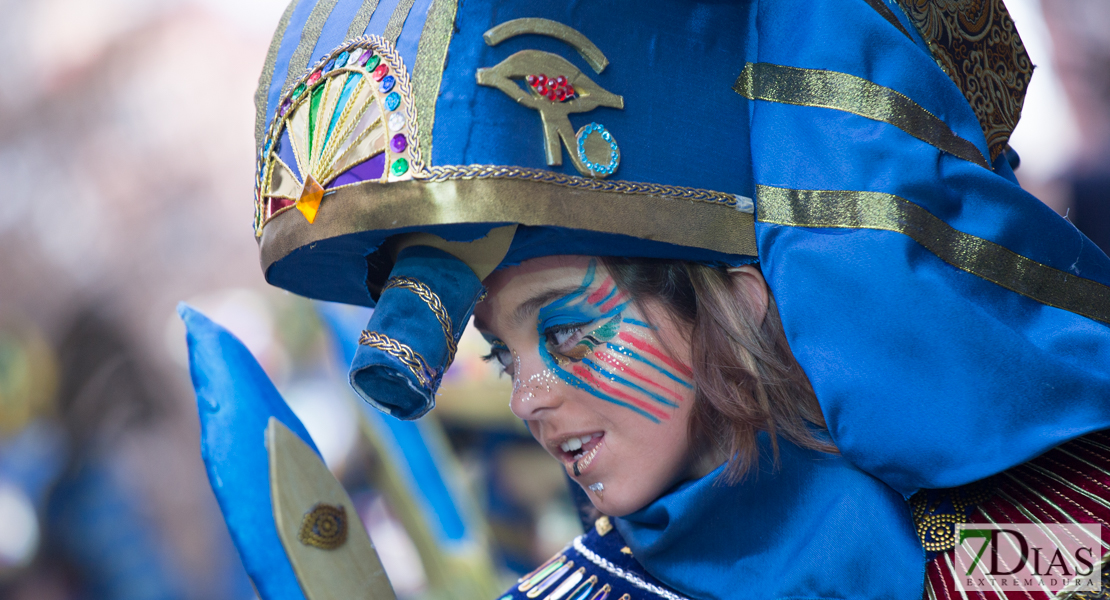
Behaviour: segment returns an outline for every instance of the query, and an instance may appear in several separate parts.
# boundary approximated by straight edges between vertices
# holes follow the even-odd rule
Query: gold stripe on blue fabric
[[[265,130],[269,89],[272,82],[277,56],[293,12],[299,0],[291,0],[282,15],[277,26],[266,56],[263,68],[255,94],[256,121],[255,126],[256,152],[261,151]]]
[[[405,22],[413,5],[415,0],[400,0],[391,15],[383,34],[383,37],[391,43],[395,45],[402,31]]]
[[[1046,305],[1069,311],[1110,325],[1110,287],[1054,268],[1021,255],[988,240],[959,231],[918,205],[898,196],[879,192],[800,190],[759,185],[757,189],[758,222],[799,227],[886,230],[906,235],[952,266]]]
[[[363,35],[369,23],[379,4],[379,0],[364,0],[356,13],[349,26],[345,39],[349,40]]]
[[[413,99],[419,136],[417,142],[422,155],[427,164],[431,164],[433,131],[437,98],[439,94],[447,52],[453,33],[458,0],[433,0],[426,19],[418,47],[412,78]]]
[[[747,99],[839,110],[895,126],[912,136],[950,154],[989,169],[989,164],[985,157],[973,143],[955,134],[946,123],[912,100],[897,91],[850,74],[826,70],[806,69],[766,63],[747,63],[733,86],[733,90]]]
[[[282,98],[297,84],[308,65],[324,26],[338,0],[319,0],[310,13],[301,33],[301,38],[289,62],[286,79],[283,87]]]

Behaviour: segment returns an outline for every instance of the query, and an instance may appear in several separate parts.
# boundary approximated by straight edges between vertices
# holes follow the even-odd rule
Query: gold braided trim
[[[433,182],[453,180],[492,179],[513,179],[537,181],[572,188],[603,192],[644,195],[691,200],[724,205],[734,208],[738,206],[737,196],[703,189],[645,183],[604,180],[567,175],[547,170],[507,166],[485,165],[467,165],[465,166],[435,166],[427,168],[427,172],[413,178]]]
[[[446,365],[450,365],[457,351],[457,344],[454,338],[452,320],[437,294],[422,282],[410,277],[398,277],[388,279],[382,291],[394,288],[402,288],[411,291],[424,301],[436,317],[442,327],[448,351]]]
[[[847,73],[812,69],[805,69],[766,63],[747,63],[733,86],[733,90],[745,98],[802,106],[827,108],[846,112],[895,126],[910,135],[943,151],[986,168],[990,167],[985,157],[973,143],[955,134],[945,122],[900,92]]]
[[[359,340],[359,344],[378,349],[396,358],[408,367],[422,387],[429,388],[435,376],[435,371],[430,368],[422,356],[407,345],[378,332],[363,330]]]
[[[1018,254],[1000,245],[955,229],[920,206],[895,195],[877,192],[799,190],[757,185],[758,209],[757,221],[799,227],[866,229],[892,231],[906,235],[952,266],[1046,305],[1070,311],[1110,325],[1110,287],[1051,267]]]

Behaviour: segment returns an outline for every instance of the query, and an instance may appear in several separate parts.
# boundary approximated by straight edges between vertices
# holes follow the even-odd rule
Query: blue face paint
[[[674,381],[689,389],[693,385],[665,362],[631,351],[618,342],[620,336],[631,335],[626,329],[642,329],[646,335],[638,335],[636,339],[652,345],[661,356],[667,357],[657,346],[649,323],[624,315],[631,302],[609,277],[596,286],[596,260],[591,260],[582,282],[575,291],[542,307],[537,317],[538,351],[546,366],[563,381],[598,398],[629,409],[656,423],[670,419],[669,409],[677,408],[682,397],[662,379]]]

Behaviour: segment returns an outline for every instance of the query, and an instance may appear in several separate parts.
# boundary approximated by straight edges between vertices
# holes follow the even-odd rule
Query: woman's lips
[[[560,450],[562,462],[566,465],[569,471],[576,477],[583,475],[592,464],[603,445],[604,437],[604,433],[596,433],[589,436],[591,438],[579,448],[569,451],[564,450],[566,444],[561,445]]]

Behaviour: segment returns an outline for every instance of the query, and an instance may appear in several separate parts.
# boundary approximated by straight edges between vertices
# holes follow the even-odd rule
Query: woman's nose
[[[542,417],[543,412],[553,410],[562,404],[564,390],[566,385],[558,375],[537,357],[519,357],[513,384],[513,390],[510,402],[510,409],[519,419],[532,420]]]

